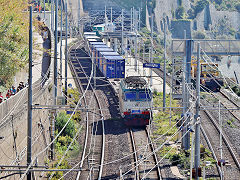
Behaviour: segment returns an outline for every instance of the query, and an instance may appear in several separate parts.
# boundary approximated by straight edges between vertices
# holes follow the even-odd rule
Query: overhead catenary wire
[[[145,147],[145,146],[149,146],[149,143],[147,144],[143,147],[138,150],[135,152],[133,152],[121,158],[108,162],[104,163],[103,166],[104,166],[115,163],[119,161],[121,161],[133,155],[133,154],[138,152],[147,147]],[[153,143],[157,141],[167,134],[171,129],[172,131],[172,128],[176,126],[178,123],[184,119],[184,117],[180,118],[182,119],[178,119],[180,120],[178,121],[169,129],[162,135],[155,139],[154,139]],[[70,170],[63,175],[60,179],[64,178],[67,174],[71,172],[71,170],[75,169],[80,163],[79,163],[76,165]],[[169,138],[165,141],[161,147],[164,145],[174,137],[175,136],[171,136],[171,138]],[[151,154],[157,151],[157,149],[161,149],[160,148],[156,148],[149,156],[153,155]],[[194,107],[192,106],[190,106],[187,112]],[[179,129],[181,129],[182,126],[181,125],[176,132],[180,130]],[[128,164],[130,165],[126,165],[128,166],[132,166],[132,164]],[[95,166],[99,166],[101,165],[97,165]]]
[[[173,145],[170,150],[167,150],[169,151],[165,153],[165,154],[155,166],[154,164],[154,167],[147,172],[149,173],[147,173],[143,176],[141,180],[145,179],[146,176],[155,168],[157,168],[155,167],[159,165],[159,164],[168,154],[174,147]],[[182,134],[184,135],[178,140],[182,140],[190,131],[190,129],[189,129],[184,133],[186,134]],[[194,124],[192,125],[195,126],[197,122]],[[192,146],[191,148],[193,148]]]
[[[149,153],[147,157],[144,159],[148,159],[151,155],[152,157],[153,153],[158,151],[168,142],[175,136],[176,136],[178,132],[179,132],[183,125],[184,124],[182,124],[173,135],[169,138],[163,143],[158,147],[156,148],[155,149],[153,152]],[[135,166],[129,170],[122,175],[124,176],[134,169],[135,167]],[[143,162],[145,161],[143,160],[139,160],[136,166],[138,166]],[[189,128],[189,130],[187,132],[191,130]],[[187,134],[186,132],[185,135],[183,137]],[[190,123],[191,122],[187,123],[190,124]],[[186,119],[185,120],[186,122]]]
[[[65,124],[61,130],[55,137],[43,150],[38,153],[37,153],[28,167],[20,180],[24,180],[23,179],[26,175],[28,171],[31,167],[33,162],[36,158],[37,157],[49,148],[56,140],[62,133],[63,131],[66,127],[70,121],[73,115],[80,103],[83,98],[86,94],[88,88],[89,88],[91,80],[93,76],[93,64],[92,66],[91,75],[86,89],[81,97],[80,97],[78,102],[77,105],[74,110],[70,116],[68,120]]]

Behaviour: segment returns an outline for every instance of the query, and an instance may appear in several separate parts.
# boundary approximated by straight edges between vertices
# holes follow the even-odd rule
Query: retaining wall
[[[28,95],[28,91],[27,87],[26,87],[9,99],[0,104],[0,165],[27,165],[27,121],[28,113],[27,109]],[[42,151],[49,143],[50,138],[50,133],[49,129],[50,125],[49,116],[49,110],[33,110],[32,119],[32,159],[34,159],[35,155]],[[50,77],[42,88],[41,77],[33,85],[33,105],[37,104],[44,105],[52,105],[53,100],[52,99],[53,95],[52,90],[52,67],[53,63],[51,63],[50,68]],[[40,154],[34,163],[34,165],[45,165],[48,155],[48,149]],[[35,173],[36,179],[40,179],[40,173]],[[16,180],[21,176],[15,175]],[[8,175],[1,172],[1,176]],[[14,176],[10,176],[10,179],[14,178]]]

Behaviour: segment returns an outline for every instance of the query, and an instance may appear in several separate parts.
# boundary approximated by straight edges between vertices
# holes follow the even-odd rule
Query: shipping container
[[[102,67],[103,69],[102,62],[102,58],[101,53],[107,52],[111,52],[115,51],[111,48],[107,47],[108,48],[104,47],[105,48],[100,47],[102,48],[96,48],[95,51],[97,52],[95,56],[97,64],[97,66],[100,70],[102,73]]]
[[[124,78],[125,76],[125,59],[121,56],[105,56],[103,57],[102,58],[102,62],[103,66],[102,71],[103,75],[107,78]]]
[[[100,57],[107,56],[120,56],[119,53],[115,52],[100,52]]]
[[[96,32],[84,32],[84,36],[96,36]]]
[[[98,40],[96,39],[88,39],[88,43],[90,44],[90,42],[98,42]],[[100,40],[100,42],[101,42],[101,41]]]
[[[107,45],[103,42],[89,42],[89,47],[91,48],[95,45]]]
[[[99,41],[100,39],[101,41],[101,38],[97,36],[91,36],[87,35],[89,36],[84,36],[84,38],[87,42],[89,38],[90,39],[95,39]]]
[[[94,58],[96,59],[94,60],[99,62],[98,57],[99,57],[97,48],[110,48],[105,44],[95,44],[97,45],[92,45],[91,48],[90,47],[93,57]]]

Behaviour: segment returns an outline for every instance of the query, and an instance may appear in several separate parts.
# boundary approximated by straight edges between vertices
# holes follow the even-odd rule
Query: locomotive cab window
[[[145,92],[139,92],[139,99],[142,100],[147,99],[145,100],[150,100],[151,98],[151,92],[147,91]]]
[[[136,100],[136,92],[125,92],[125,100]]]

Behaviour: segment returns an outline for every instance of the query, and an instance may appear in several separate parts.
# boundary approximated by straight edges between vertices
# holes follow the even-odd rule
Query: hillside
[[[217,10],[221,10],[236,11],[236,10],[240,11],[240,1],[238,0],[213,0],[213,4],[214,3]]]

